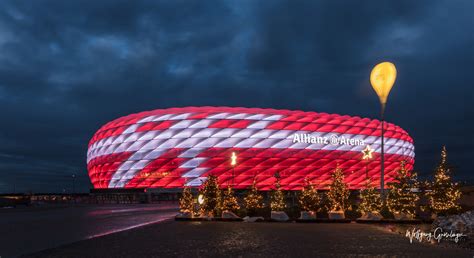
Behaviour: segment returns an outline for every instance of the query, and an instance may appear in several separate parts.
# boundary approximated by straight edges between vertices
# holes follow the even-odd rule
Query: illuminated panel
[[[211,107],[187,107],[155,110],[143,112],[119,118],[108,123],[98,130],[89,143],[87,161],[90,179],[95,188],[179,188],[185,185],[199,187],[210,174],[218,176],[219,183],[224,187],[234,182],[234,187],[238,189],[247,188],[255,178],[260,189],[269,190],[274,185],[276,173],[280,176],[282,187],[287,190],[300,190],[306,178],[310,179],[318,188],[326,188],[330,182],[331,174],[338,164],[346,174],[345,179],[351,189],[360,189],[363,185],[367,170],[376,187],[380,178],[380,124],[378,120],[332,114],[297,111],[249,108]],[[390,123],[385,123],[385,183],[391,182],[402,160],[406,161],[409,169],[413,167],[415,153],[412,139],[402,128]],[[368,145],[374,150],[373,159],[369,161],[362,160],[362,150]],[[231,165],[232,151],[237,155],[235,167]]]

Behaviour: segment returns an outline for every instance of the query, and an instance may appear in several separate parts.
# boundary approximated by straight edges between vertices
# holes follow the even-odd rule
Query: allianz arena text
[[[373,180],[374,186],[379,187],[380,175],[380,144],[381,128],[379,120],[342,115],[311,112],[252,108],[213,107],[186,107],[153,110],[125,116],[111,121],[98,130],[90,141],[87,154],[87,164],[89,176],[94,188],[181,188],[185,186],[200,187],[209,175],[216,175],[222,187],[232,186],[237,189],[246,189],[255,179],[260,190],[271,190],[278,175],[284,190],[301,190],[306,177],[320,189],[326,189],[331,182],[331,174],[338,165],[345,172],[345,180],[351,189],[359,189],[363,187],[367,175]],[[412,139],[405,130],[391,123],[385,123],[385,183],[391,182],[402,161],[406,161],[407,168],[412,170],[414,163],[414,147]],[[372,160],[362,160],[362,150],[368,146],[374,150]],[[232,152],[237,157],[235,166],[231,165]]]

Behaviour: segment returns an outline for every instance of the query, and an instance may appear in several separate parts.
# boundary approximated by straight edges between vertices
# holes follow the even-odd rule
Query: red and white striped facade
[[[381,127],[378,120],[333,114],[297,111],[251,108],[211,107],[185,107],[153,110],[125,116],[108,123],[98,130],[90,141],[87,156],[87,162],[90,179],[95,188],[180,188],[186,185],[197,187],[201,185],[210,174],[218,176],[219,184],[224,187],[230,184],[239,189],[247,188],[256,179],[258,188],[265,191],[273,188],[276,172],[280,176],[281,186],[287,190],[299,190],[303,185],[306,177],[319,188],[326,188],[331,181],[331,174],[338,164],[346,174],[345,179],[351,189],[361,188],[366,178],[366,168],[376,187],[380,179],[380,143]],[[414,168],[414,147],[412,138],[402,128],[390,123],[385,123],[385,183],[391,182],[402,160],[406,161],[408,169]],[[362,151],[367,144],[374,150],[373,159],[368,162],[362,160]],[[231,159],[232,152],[237,153],[237,164],[232,168]]]

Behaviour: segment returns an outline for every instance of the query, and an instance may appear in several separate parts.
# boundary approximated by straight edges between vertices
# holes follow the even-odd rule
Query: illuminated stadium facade
[[[306,177],[320,189],[326,188],[331,181],[331,174],[338,165],[344,170],[346,181],[351,189],[360,189],[365,182],[366,174],[373,179],[374,186],[379,186],[380,174],[380,143],[381,129],[379,121],[365,118],[310,112],[252,108],[209,107],[187,107],[163,109],[143,112],[122,117],[108,123],[98,130],[90,141],[87,156],[87,163],[89,175],[94,188],[181,188],[185,185],[199,187],[211,174],[217,176],[221,186],[233,185],[235,189],[245,189],[255,180],[260,190],[272,189],[276,176],[280,177],[282,188],[288,190],[300,190]],[[405,161],[410,170],[414,163],[414,147],[412,138],[402,128],[390,123],[385,123],[385,183],[391,182],[401,162]],[[362,160],[362,150],[368,146],[375,151],[371,160]],[[237,157],[235,166],[230,165],[233,151]]]

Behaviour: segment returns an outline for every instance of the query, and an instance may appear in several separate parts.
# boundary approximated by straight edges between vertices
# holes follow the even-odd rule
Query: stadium
[[[302,188],[307,177],[318,189],[326,189],[331,181],[331,175],[337,166],[345,172],[345,180],[351,189],[360,189],[364,184],[367,177],[372,178],[374,186],[379,187],[380,175],[380,146],[381,126],[378,120],[353,116],[311,112],[253,108],[213,107],[185,107],[179,108],[160,109],[133,114],[116,119],[106,124],[98,130],[89,142],[87,157],[87,166],[90,179],[94,189],[115,189],[156,188],[160,189],[181,188],[185,186],[200,187],[210,174],[217,176],[221,187],[231,186],[237,189],[246,189],[255,180],[259,190],[271,190],[278,177],[284,190],[298,190]],[[414,147],[412,139],[405,130],[391,123],[385,123],[385,183],[392,182],[401,161],[405,161],[408,169],[412,169],[414,164]],[[373,151],[372,159],[364,160],[362,151],[369,146]]]

